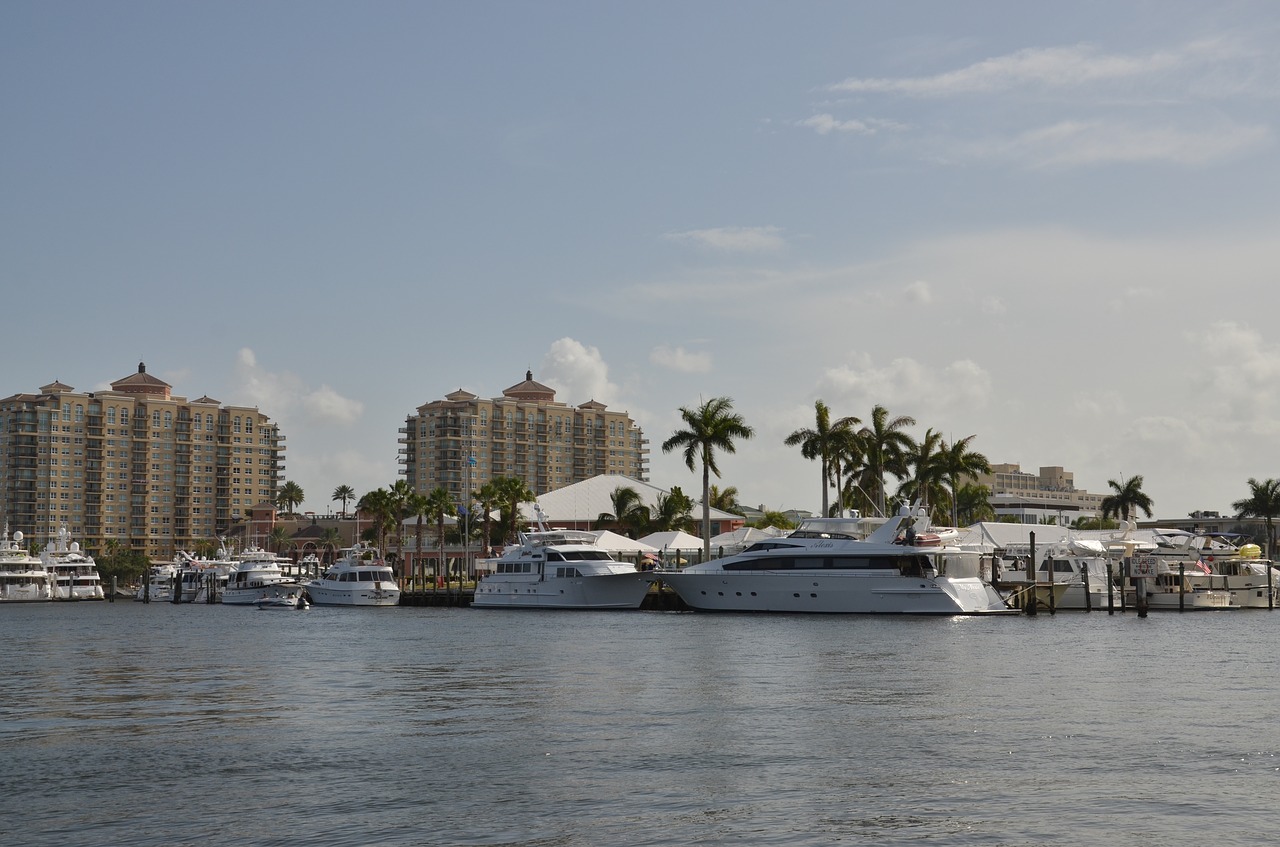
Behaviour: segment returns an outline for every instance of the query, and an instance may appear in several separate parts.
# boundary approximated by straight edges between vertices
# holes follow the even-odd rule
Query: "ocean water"
[[[627,612],[586,613],[414,608],[280,610],[126,602],[0,606],[0,837],[6,845],[506,845],[528,847],[619,845],[1233,845],[1273,843],[1280,820],[1280,702],[1276,684],[1278,612],[1254,611],[1136,615],[1067,613],[1013,618],[904,618]]]

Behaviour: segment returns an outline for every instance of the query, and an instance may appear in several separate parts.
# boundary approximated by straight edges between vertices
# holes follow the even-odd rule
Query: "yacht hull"
[[[675,572],[657,574],[691,608],[703,611],[748,611],[838,614],[983,615],[1015,613],[991,587],[979,578],[907,577],[896,573],[834,572],[812,570],[780,572]]]
[[[638,609],[648,592],[651,580],[647,576],[635,573],[537,579],[490,575],[477,584],[471,606],[479,608],[607,609]]]

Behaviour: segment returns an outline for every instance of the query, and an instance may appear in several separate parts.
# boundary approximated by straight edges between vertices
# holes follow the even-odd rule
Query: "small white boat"
[[[344,549],[340,558],[320,576],[305,584],[306,594],[313,604],[328,606],[395,606],[399,604],[400,589],[395,581],[393,571],[381,558],[377,548],[358,542],[354,547]]]
[[[283,590],[274,593],[270,593],[252,602],[259,609],[279,609],[306,610],[310,605],[303,594],[303,590],[299,587],[287,591]]]
[[[540,531],[521,533],[517,544],[509,546],[498,559],[482,560],[476,564],[486,573],[476,586],[471,606],[482,608],[604,609],[637,609],[643,601],[653,579],[651,574],[637,571],[634,565],[616,560],[609,552],[599,547],[595,533],[572,530],[548,530],[540,523]]]

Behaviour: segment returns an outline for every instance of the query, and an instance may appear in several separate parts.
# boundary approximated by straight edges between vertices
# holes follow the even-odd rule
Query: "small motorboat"
[[[260,609],[307,609],[310,604],[302,593],[297,591],[280,592],[254,600],[254,605]]]

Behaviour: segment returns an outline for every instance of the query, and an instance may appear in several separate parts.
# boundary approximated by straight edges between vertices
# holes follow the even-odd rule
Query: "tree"
[[[722,490],[714,484],[710,488],[710,501],[713,508],[733,514],[742,515],[743,509],[738,498],[738,489],[733,486],[728,486]]]
[[[495,488],[500,506],[500,520],[507,525],[507,539],[514,541],[518,533],[519,510],[520,503],[534,501],[536,497],[522,478],[509,476],[496,477],[491,481]]]
[[[304,490],[295,482],[286,480],[276,495],[276,504],[285,514],[293,514],[294,509],[304,501]]]
[[[899,494],[908,500],[920,501],[931,521],[937,520],[938,508],[950,498],[945,486],[946,472],[942,450],[943,445],[940,434],[929,428],[922,439],[914,444],[914,448],[904,454],[904,458],[911,469],[909,477],[899,490]]]
[[[279,555],[284,547],[288,544],[291,538],[289,530],[283,525],[277,524],[272,527],[268,537],[268,542],[275,552]]]
[[[397,561],[403,561],[403,522],[413,515],[408,508],[410,499],[416,494],[407,479],[398,479],[389,489],[391,510],[394,518],[394,532],[396,547]]]
[[[811,428],[803,428],[793,431],[783,442],[788,446],[800,446],[803,458],[820,461],[822,486],[821,499],[823,516],[827,516],[830,510],[828,496],[833,464],[836,464],[837,442],[841,433],[853,431],[853,427],[862,422],[855,417],[844,417],[832,423],[829,407],[819,398],[815,403],[815,425]],[[836,488],[839,497],[840,488],[837,470]]]
[[[859,491],[855,476],[863,461],[862,441],[859,432],[852,426],[838,429],[832,433],[832,449],[830,473],[832,482],[836,488],[837,500],[835,511],[838,515],[843,515],[846,507],[853,508],[853,504],[864,497],[855,496],[855,492]],[[854,423],[859,421],[855,418],[847,418]]]
[[[917,423],[911,416],[899,416],[890,420],[887,411],[883,406],[878,405],[873,408],[870,424],[859,431],[863,454],[862,485],[873,497],[878,513],[883,517],[886,513],[886,494],[883,477],[889,473],[902,480],[907,474],[906,454],[912,450],[914,443],[910,436],[902,430]]]
[[[386,488],[378,488],[363,495],[356,504],[357,513],[362,513],[372,522],[368,531],[376,541],[380,557],[385,555],[386,534],[395,526],[396,520],[395,503],[391,494]]]
[[[777,510],[761,509],[761,510],[761,517],[752,523],[745,524],[747,525],[762,529],[769,527],[780,529],[790,529],[794,528],[794,523],[783,513]]]
[[[972,435],[956,441],[949,445],[943,443],[941,450],[941,461],[950,490],[952,521],[953,525],[959,525],[960,504],[959,497],[961,480],[967,478],[976,478],[977,474],[991,473],[991,467],[987,458],[982,454],[969,450],[969,445],[976,436]]]
[[[1274,518],[1280,514],[1280,480],[1268,479],[1261,481],[1251,478],[1248,481],[1250,496],[1232,503],[1232,508],[1236,513],[1237,519],[1248,517],[1261,518],[1265,521],[1267,537],[1266,559],[1270,560],[1276,545]]]
[[[403,510],[406,516],[416,518],[415,525],[415,555],[421,571],[421,563],[424,547],[424,520],[427,516],[429,511],[429,501],[427,497],[417,492],[412,492],[405,498]]]
[[[967,483],[961,486],[956,493],[954,504],[956,515],[955,521],[957,526],[965,526],[982,521],[994,520],[995,514],[989,502],[990,490],[987,486]]]
[[[482,485],[473,495],[473,499],[482,512],[482,519],[484,546],[484,556],[490,556],[492,551],[492,511],[498,505],[500,498],[500,492],[490,480]]]
[[[336,527],[329,526],[325,529],[318,541],[319,545],[330,550],[331,557],[330,561],[336,560],[336,552],[342,546],[343,542],[341,534]]]
[[[1133,513],[1140,510],[1148,517],[1152,517],[1152,501],[1141,489],[1143,481],[1142,475],[1136,475],[1126,480],[1122,478],[1122,481],[1109,480],[1108,484],[1115,493],[1103,498],[1101,502],[1102,517],[1106,518],[1116,514],[1123,523],[1127,523]]]
[[[447,572],[445,554],[445,517],[455,514],[456,509],[452,496],[444,487],[437,487],[426,495],[426,508],[424,514],[436,523],[437,529],[438,563],[436,572],[437,576]],[[446,591],[448,589],[446,580]]]
[[[692,511],[695,504],[678,486],[673,486],[669,493],[659,493],[652,508],[647,510],[650,514],[648,528],[651,532],[686,531],[693,527]]]
[[[729,453],[737,452],[733,440],[751,438],[755,431],[746,424],[741,416],[732,411],[732,400],[727,397],[718,397],[707,401],[695,409],[681,407],[679,411],[687,429],[675,431],[661,446],[664,454],[681,448],[686,465],[692,472],[699,461],[702,468],[702,532],[704,547],[704,560],[710,560],[710,473],[721,476],[714,456],[717,450]]]
[[[347,505],[349,501],[355,499],[355,493],[351,486],[343,484],[336,487],[332,493],[331,501],[341,501],[342,505],[342,517],[347,518]]]
[[[598,525],[612,523],[615,527],[620,528],[624,526],[634,526],[638,523],[636,511],[645,511],[644,520],[648,519],[648,511],[639,492],[629,486],[618,486],[610,495],[612,512],[600,513],[596,520]]]

